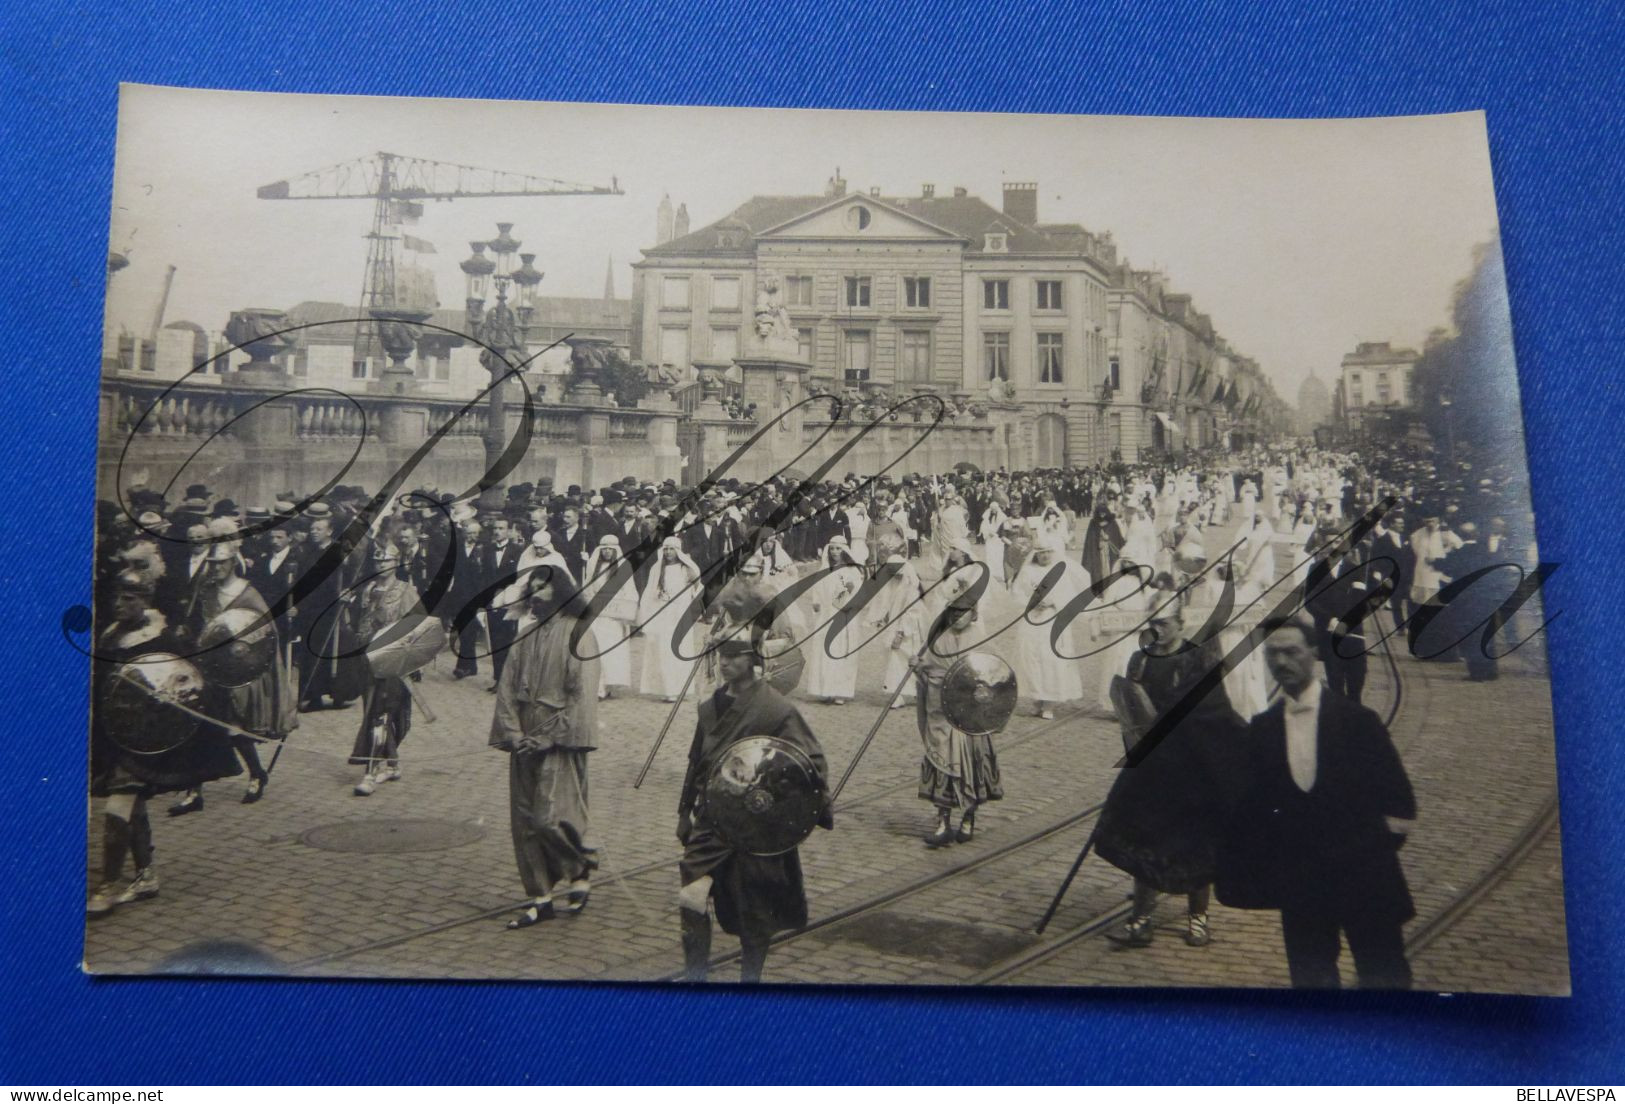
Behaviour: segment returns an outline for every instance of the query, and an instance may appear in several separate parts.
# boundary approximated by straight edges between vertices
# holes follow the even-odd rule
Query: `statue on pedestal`
[[[783,301],[780,278],[777,273],[766,271],[759,275],[755,311],[755,331],[759,348],[763,353],[784,356],[794,359],[799,356],[799,343],[787,309]]]

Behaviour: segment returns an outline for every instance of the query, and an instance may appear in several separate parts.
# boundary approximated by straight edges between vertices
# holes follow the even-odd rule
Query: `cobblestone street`
[[[593,835],[603,862],[586,912],[515,933],[503,927],[522,894],[508,837],[507,757],[485,746],[493,702],[485,663],[478,679],[451,680],[449,655],[425,672],[421,688],[436,720],[419,712],[403,753],[404,778],[363,799],[351,794],[359,769],[345,764],[360,708],[306,714],[283,754],[263,802],[243,807],[237,781],[209,785],[205,812],[173,820],[153,809],[162,894],[87,924],[85,968],[100,974],[180,969],[204,954],[239,955],[237,969],[342,976],[650,980],[679,970],[675,812],[695,711],[692,691],[642,788],[632,782],[670,706],[622,692],[600,707],[602,734],[591,764]],[[816,832],[802,848],[812,926],[783,940],[768,959],[767,980],[794,983],[948,983],[978,980],[1027,985],[1275,986],[1288,981],[1276,914],[1213,909],[1214,942],[1201,950],[1183,944],[1183,902],[1163,901],[1154,945],[1122,952],[1094,932],[1020,969],[1001,972],[1000,965],[1126,903],[1129,878],[1095,858],[1088,861],[1046,936],[1032,930],[1093,824],[1088,813],[1106,794],[1121,745],[1116,720],[1091,704],[1101,671],[1090,662],[1084,682],[1090,699],[1043,722],[1025,703],[997,742],[1007,798],[982,810],[975,842],[934,852],[920,844],[932,818],[915,794],[920,753],[912,709],[891,711],[841,799],[833,832]],[[1517,840],[1555,783],[1548,683],[1519,653],[1495,683],[1468,684],[1459,665],[1397,660],[1404,691],[1392,729],[1417,792],[1420,817],[1402,856],[1422,924],[1484,875]],[[1417,962],[1418,984],[1437,989],[1566,993],[1559,845],[1554,834],[1458,925],[1433,942]],[[839,778],[880,708],[879,671],[865,669],[858,702],[841,707],[798,701]],[[1386,714],[1396,690],[1385,660],[1377,654],[1364,700]],[[99,815],[91,819],[88,869],[100,866]],[[719,932],[713,953],[725,957],[736,945]],[[730,981],[736,968],[723,963],[712,976]]]

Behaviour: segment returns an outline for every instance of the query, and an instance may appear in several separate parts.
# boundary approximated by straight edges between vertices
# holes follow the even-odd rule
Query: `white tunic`
[[[1070,656],[1078,655],[1072,640],[1076,620],[1063,634],[1055,646],[1050,643],[1056,614],[1068,606],[1087,584],[1087,578],[1080,586],[1077,576],[1085,574],[1080,566],[1062,563],[1066,570],[1055,586],[1034,605],[1030,605],[1035,591],[1056,564],[1041,565],[1030,559],[1021,569],[1012,585],[1012,594],[1025,611],[1015,628],[1018,683],[1022,696],[1044,702],[1062,702],[1082,698],[1083,692],[1079,659],[1058,656],[1056,647]]]
[[[650,576],[639,611],[639,619],[643,626],[643,660],[639,691],[644,694],[663,697],[674,697],[681,692],[694,661],[679,658],[674,652],[673,636],[679,620],[699,590],[697,573],[684,564],[661,562]],[[692,655],[699,650],[692,630],[676,644],[685,655]]]
[[[799,645],[805,661],[804,690],[809,696],[817,698],[854,698],[859,660],[855,649],[864,634],[850,621],[831,638],[829,621],[836,611],[844,606],[862,583],[864,574],[859,567],[848,565],[834,570],[812,587],[801,599],[807,611],[803,618],[809,637]]]

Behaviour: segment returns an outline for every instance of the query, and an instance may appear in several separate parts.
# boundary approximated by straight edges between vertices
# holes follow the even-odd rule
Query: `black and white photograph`
[[[818,985],[1381,989],[1567,996],[1569,980],[1545,603],[1484,114],[1282,120],[684,107],[250,93],[123,85],[119,98],[99,394],[93,618],[82,642],[90,691],[83,968],[93,973]]]

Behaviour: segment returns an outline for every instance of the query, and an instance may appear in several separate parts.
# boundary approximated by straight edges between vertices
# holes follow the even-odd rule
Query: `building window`
[[[811,307],[813,303],[813,278],[809,276],[794,276],[784,279],[786,305],[793,307]]]
[[[983,341],[985,377],[987,381],[998,380],[1009,381],[1009,334],[1005,332],[984,333]]]
[[[675,309],[686,310],[690,308],[690,281],[688,276],[665,276],[662,282],[661,307],[665,309]]]
[[[1111,390],[1115,392],[1121,390],[1120,370],[1120,359],[1115,356],[1110,358],[1108,369],[1109,373],[1108,377]]]
[[[1037,338],[1037,350],[1038,378],[1040,383],[1057,384],[1064,382],[1063,375],[1064,353],[1064,335],[1060,333],[1038,333]]]
[[[686,369],[690,363],[690,334],[687,326],[667,326],[660,329],[660,359],[662,364],[669,364],[679,369]]]
[[[809,326],[797,329],[798,359],[811,364],[813,357],[814,331]]]
[[[719,276],[712,279],[712,308],[718,310],[738,310],[740,306],[740,279],[736,277],[723,277]]]
[[[903,330],[901,336],[901,343],[898,379],[917,382],[929,381],[932,375],[931,362],[931,334],[929,330]]]
[[[352,360],[352,378],[357,379],[363,379],[368,378],[368,359]]]
[[[848,276],[845,280],[845,303],[848,308],[867,308],[871,306],[871,278]]]
[[[911,308],[929,308],[931,304],[931,281],[929,277],[904,277],[904,296],[905,306]]]
[[[1007,235],[1003,233],[987,233],[984,237],[984,248],[986,252],[995,253],[1004,253],[1008,251]]]
[[[1063,309],[1062,288],[1062,282],[1058,280],[1037,280],[1036,285],[1037,309],[1059,311]]]
[[[733,361],[739,354],[739,327],[718,327],[711,330],[712,359]]]
[[[984,309],[991,310],[1009,310],[1009,280],[983,280],[984,288]]]
[[[849,228],[855,231],[865,231],[872,223],[872,213],[868,208],[861,205],[855,205],[847,209],[846,220]]]
[[[870,378],[871,333],[865,330],[847,330],[844,335],[844,377],[846,382],[850,384],[860,383]]]

